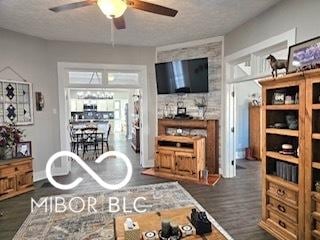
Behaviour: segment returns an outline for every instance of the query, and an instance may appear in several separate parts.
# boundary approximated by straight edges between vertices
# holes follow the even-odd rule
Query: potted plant
[[[317,181],[315,184],[316,192],[320,193],[320,181]]]
[[[12,152],[14,148],[15,144],[16,144],[20,141],[23,136],[23,131],[17,128],[14,125],[10,124],[8,125],[4,125],[0,126],[0,160],[4,160],[7,159],[12,158]]]
[[[205,117],[206,112],[207,108],[207,100],[205,96],[201,97],[200,101],[196,100],[198,99],[194,99],[194,103],[196,107],[198,107],[199,118],[202,119],[206,118]]]

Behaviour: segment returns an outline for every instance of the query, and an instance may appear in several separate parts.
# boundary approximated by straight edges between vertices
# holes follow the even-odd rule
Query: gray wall
[[[23,76],[28,82],[32,82],[34,91],[41,91],[45,97],[45,109],[41,112],[36,112],[34,106],[34,125],[25,127],[26,140],[31,140],[34,159],[34,171],[44,170],[46,162],[50,156],[58,150],[60,145],[59,136],[59,129],[58,116],[53,113],[53,109],[58,110],[58,104],[57,79],[54,81],[49,71],[47,59],[47,42],[44,40],[0,29],[0,47],[1,51],[0,58],[0,70],[6,66],[10,66]],[[22,80],[9,71],[0,73],[0,79],[5,79]]]
[[[297,43],[320,35],[320,26],[319,28],[320,16],[319,12],[320,6],[320,0],[281,0],[278,4],[229,33],[225,37],[225,56],[229,55],[237,51],[269,38],[287,31],[296,27],[297,29]]]
[[[148,95],[149,106],[155,105],[156,86],[154,76],[155,48],[117,46],[114,48],[108,45],[53,41],[48,41],[2,29],[0,29],[0,69],[6,66],[10,66],[20,73],[24,78],[33,83],[34,91],[39,91],[43,92],[45,100],[45,106],[44,111],[40,112],[34,111],[34,125],[25,127],[26,131],[27,139],[32,141],[34,161],[34,171],[38,172],[44,170],[48,158],[54,153],[60,149],[59,122],[58,87],[57,62],[78,62],[91,63],[114,64],[124,64],[147,65],[148,83],[149,88]],[[155,133],[156,119],[156,110],[148,112],[149,124],[149,133]],[[16,76],[8,72],[0,73],[0,79],[8,79],[19,80]],[[153,150],[154,134],[149,134],[149,141],[150,145],[149,154],[149,158],[153,158]]]

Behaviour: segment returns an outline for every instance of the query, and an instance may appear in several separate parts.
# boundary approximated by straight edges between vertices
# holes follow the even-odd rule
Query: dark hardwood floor
[[[275,239],[257,226],[260,216],[261,209],[260,178],[260,162],[251,162],[242,160],[237,163],[244,168],[237,171],[237,177],[232,179],[222,179],[213,187],[204,186],[195,184],[182,182],[180,183],[220,224],[235,240],[264,240]],[[45,181],[36,182],[36,190],[11,199],[5,200],[0,202],[0,211],[4,213],[0,218],[0,240],[12,239],[12,238],[30,212],[30,198],[38,199],[44,196],[93,191],[105,191],[78,166],[74,163],[72,173],[68,176],[56,178],[60,182],[69,183],[78,176],[82,176],[84,180],[75,190],[69,191],[62,191],[54,188]],[[141,169],[139,165],[139,155],[135,154],[126,141],[123,139],[112,144],[112,149],[118,150],[127,154],[132,161],[133,165],[133,176],[128,186],[132,186],[159,183],[167,181],[159,178],[141,175]],[[98,165],[91,161],[87,161],[90,167],[106,180],[118,181],[125,173],[125,166],[120,162],[109,160]]]

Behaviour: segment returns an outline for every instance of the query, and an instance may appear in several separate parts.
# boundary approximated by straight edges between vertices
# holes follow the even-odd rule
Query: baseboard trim
[[[46,173],[44,169],[43,171],[33,172],[33,181],[36,182],[46,179],[47,179]],[[64,169],[60,168],[53,168],[52,171],[52,175],[55,176],[64,176],[69,174],[69,172]]]
[[[154,159],[152,158],[153,159],[148,159],[148,161],[147,162],[143,162],[145,163],[141,166],[144,168],[150,168],[154,167]]]
[[[241,150],[238,150],[236,153],[236,159],[244,159],[245,157],[245,149]]]
[[[47,178],[46,175],[45,171],[40,171],[36,172],[33,172],[33,181],[35,182],[40,181]]]

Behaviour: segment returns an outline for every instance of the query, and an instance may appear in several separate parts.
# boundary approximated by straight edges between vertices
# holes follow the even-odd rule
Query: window
[[[102,72],[96,71],[70,71],[69,74],[69,83],[72,84],[84,84],[89,85],[87,84],[97,85],[101,85],[102,83]]]
[[[288,55],[288,53],[287,42],[283,42],[281,43],[280,43],[262,50],[256,53],[253,53],[253,57],[255,58],[256,68],[256,75],[266,75],[270,74],[272,70],[269,63],[266,59],[270,54],[274,56],[277,59],[287,59]],[[285,72],[285,69],[281,70],[279,70],[278,73],[281,73]]]
[[[246,57],[240,60],[235,63],[234,62],[233,69],[233,78],[236,79],[242,79],[252,75],[251,66],[251,57],[249,56]]]
[[[138,73],[128,72],[108,72],[107,76],[107,80],[109,85],[138,85],[139,83],[139,75]]]
[[[271,74],[271,68],[269,63],[266,58],[271,54],[277,59],[287,59],[288,53],[287,42],[284,42],[277,44],[252,53],[231,62],[230,66],[231,80],[234,81],[239,81],[253,79],[261,78],[267,76]],[[287,70],[283,69],[278,71],[279,74],[283,73]]]

